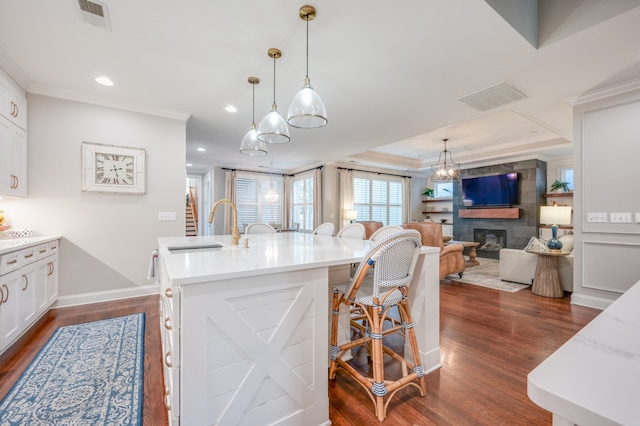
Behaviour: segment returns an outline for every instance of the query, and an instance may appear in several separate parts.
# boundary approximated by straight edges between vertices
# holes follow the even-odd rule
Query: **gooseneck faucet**
[[[237,208],[234,203],[227,199],[223,199],[214,203],[209,216],[208,221],[209,224],[212,223],[216,208],[221,204],[228,204],[232,209],[233,213],[233,217],[232,238],[232,245],[239,245],[240,235],[238,227],[238,221]]]

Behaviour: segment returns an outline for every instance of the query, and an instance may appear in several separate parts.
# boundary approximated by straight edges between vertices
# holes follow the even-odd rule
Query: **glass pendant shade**
[[[274,102],[272,106],[272,110],[263,118],[258,127],[258,133],[257,137],[260,141],[268,143],[277,144],[286,143],[290,141],[289,130],[287,124],[283,118],[278,112],[276,103]]]
[[[257,132],[255,123],[252,123],[251,128],[244,137],[241,143],[240,152],[243,154],[253,156],[260,156],[267,155],[267,148],[265,143],[257,139]]]
[[[306,74],[303,87],[294,98],[290,106],[288,113],[287,123],[294,127],[308,129],[317,128],[325,126],[328,122],[326,109],[322,100],[315,90],[311,87],[310,82],[308,69],[309,59],[309,21],[315,19],[316,15],[316,10],[313,6],[305,5],[300,8],[299,13],[300,18],[306,22]]]
[[[258,127],[258,133],[257,137],[260,141],[272,144],[288,143],[290,139],[288,125],[278,111],[275,96],[276,89],[275,85],[276,81],[276,59],[281,58],[281,51],[276,48],[270,48],[268,51],[268,56],[273,58],[274,70],[273,100],[272,109],[261,121]]]
[[[288,113],[288,124],[297,128],[317,128],[325,126],[328,123],[326,110],[322,100],[315,90],[311,87],[309,78],[307,76],[304,81],[304,85],[294,98],[290,106]]]
[[[251,127],[242,140],[240,148],[240,153],[252,156],[260,156],[267,155],[267,148],[265,143],[257,139],[257,132],[255,122],[255,85],[260,83],[257,77],[250,76],[247,81],[252,85],[252,122]]]

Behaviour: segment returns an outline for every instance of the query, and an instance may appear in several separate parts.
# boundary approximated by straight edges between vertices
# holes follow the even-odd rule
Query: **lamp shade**
[[[327,125],[326,110],[323,101],[310,85],[309,78],[305,78],[305,84],[295,97],[290,106],[288,113],[288,124],[294,127],[301,128],[318,128]]]
[[[346,214],[345,215],[347,220],[351,220],[352,221],[358,218],[358,212],[355,210],[346,210]]]
[[[255,124],[253,122],[251,128],[244,137],[241,143],[240,152],[243,154],[253,156],[262,156],[267,154],[267,149],[265,143],[257,139],[257,132]]]
[[[540,223],[550,225],[571,225],[571,219],[572,207],[568,206],[540,206]]]

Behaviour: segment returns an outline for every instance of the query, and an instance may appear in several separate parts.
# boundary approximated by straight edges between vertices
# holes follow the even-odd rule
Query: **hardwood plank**
[[[440,425],[551,425],[551,414],[532,403],[526,395],[526,375],[541,362],[598,314],[598,310],[571,305],[569,297],[553,299],[533,295],[529,289],[509,293],[452,281],[443,281],[441,285],[441,336],[442,368],[427,375],[427,396],[421,398],[415,388],[400,390],[390,403],[385,426]],[[4,396],[42,346],[59,326],[142,312],[146,312],[145,349],[144,425],[167,425],[167,416],[164,408],[161,348],[159,324],[158,295],[145,297],[53,310],[24,337],[0,358],[0,398]],[[379,423],[373,412],[373,405],[363,389],[340,370],[335,381],[329,381],[330,418],[334,426],[356,426]]]

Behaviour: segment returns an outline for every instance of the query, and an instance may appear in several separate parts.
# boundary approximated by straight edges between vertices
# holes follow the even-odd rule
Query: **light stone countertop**
[[[36,245],[56,240],[62,238],[59,236],[35,236],[37,237],[25,238],[18,238],[14,239],[8,238],[0,238],[0,255]]]
[[[533,402],[554,414],[554,424],[578,424],[582,426],[631,425],[640,425],[640,281],[628,290],[586,326],[531,372],[528,376],[528,395]]]
[[[258,234],[249,236],[249,248],[244,248],[245,235],[241,238],[239,246],[232,246],[230,235],[203,237],[170,237],[158,239],[159,247],[171,285],[180,285],[273,273],[306,269],[313,267],[325,267],[360,261],[370,248],[371,241],[309,234],[298,232],[284,232],[271,235]],[[169,253],[168,247],[211,244],[216,242],[222,243],[222,248],[203,251],[179,252]],[[439,248],[423,247],[422,252],[439,252]]]

